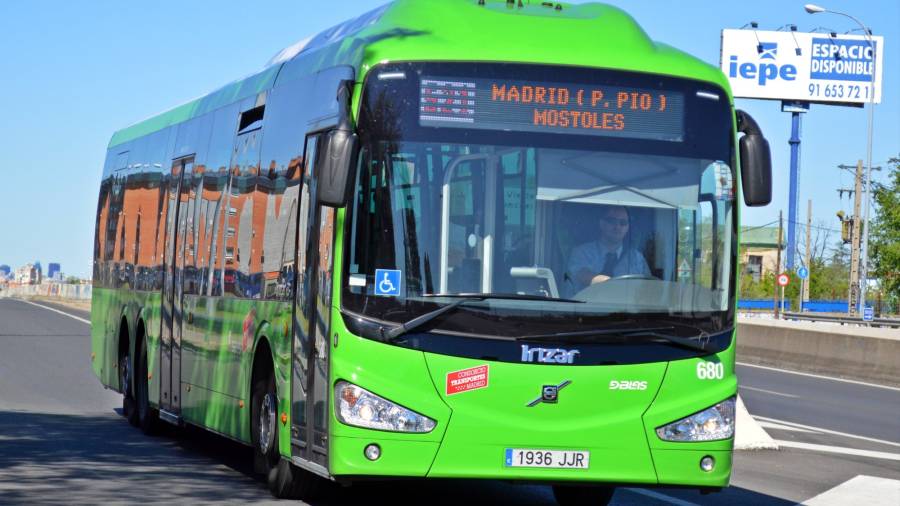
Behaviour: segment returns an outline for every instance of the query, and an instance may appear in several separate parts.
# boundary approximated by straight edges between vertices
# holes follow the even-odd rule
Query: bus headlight
[[[343,423],[354,426],[387,431],[425,433],[432,431],[436,424],[434,420],[378,396],[360,387],[345,381],[337,381],[335,388],[335,398],[337,402],[337,416]]]
[[[735,414],[735,397],[731,397],[715,405],[697,413],[656,429],[656,433],[660,439],[668,441],[683,442],[711,441],[728,439],[734,436]]]

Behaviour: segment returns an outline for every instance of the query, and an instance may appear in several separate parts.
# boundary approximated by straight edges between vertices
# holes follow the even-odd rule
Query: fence
[[[834,313],[846,312],[848,303],[846,300],[811,300],[803,303],[802,312],[811,312]],[[759,310],[772,311],[774,308],[774,299],[738,299],[738,310]],[[790,311],[794,309],[793,305],[795,301],[789,300],[785,300],[784,305],[785,310]]]
[[[78,300],[90,300],[92,295],[92,285],[48,283],[39,285],[25,285],[5,288],[0,290],[0,296],[13,297],[29,297],[40,296],[53,297]]]
[[[823,313],[846,313],[848,308],[848,300],[811,300],[804,303],[800,312]],[[773,311],[774,303],[773,299],[738,299],[738,311]],[[881,301],[869,300],[866,305],[874,308],[876,316],[887,315],[897,315],[897,310],[886,303]],[[796,311],[795,306],[796,301],[792,300],[784,300],[784,307],[785,311]]]

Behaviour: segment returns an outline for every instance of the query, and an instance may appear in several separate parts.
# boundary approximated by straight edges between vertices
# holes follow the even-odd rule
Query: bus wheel
[[[278,402],[273,373],[269,370],[255,378],[251,403],[251,434],[254,453],[254,469],[265,476],[271,493],[274,497],[286,499],[294,498],[309,499],[314,496],[318,488],[319,481],[317,477],[295,466],[281,456],[279,450],[279,431],[277,413]]]
[[[297,499],[310,500],[317,497],[322,480],[311,473],[297,467],[284,459],[280,459],[277,465],[269,471],[267,479],[270,491],[274,497],[285,499]]]
[[[574,486],[566,485],[555,485],[553,488],[553,493],[557,503],[561,506],[605,506],[611,501],[616,488],[610,487]]]
[[[138,364],[136,369],[135,392],[135,397],[138,425],[145,434],[150,435],[155,434],[158,424],[158,412],[150,406],[149,399],[149,378],[148,371],[146,343],[142,340],[138,353]]]
[[[119,363],[120,387],[123,394],[123,403],[122,405],[123,415],[131,425],[137,427],[139,423],[137,410],[135,404],[135,399],[132,387],[132,372],[133,368],[130,354],[126,351],[124,355],[120,358]]]
[[[270,369],[255,377],[253,387],[251,402],[251,435],[254,452],[254,470],[258,473],[266,475],[277,465],[280,457],[278,449],[277,395],[275,387],[274,376]]]

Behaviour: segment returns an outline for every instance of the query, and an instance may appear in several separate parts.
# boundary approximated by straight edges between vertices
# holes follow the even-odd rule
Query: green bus
[[[342,483],[392,477],[491,479],[549,484],[561,505],[609,502],[615,486],[680,486],[712,491],[728,485],[732,466],[735,402],[735,296],[737,279],[738,186],[747,205],[766,205],[771,195],[769,146],[751,117],[734,109],[727,81],[718,69],[649,38],[630,16],[611,6],[488,0],[398,0],[284,49],[262,71],[114,134],[108,147],[97,208],[92,315],[92,368],[104,386],[122,392],[124,416],[149,434],[162,423],[195,425],[254,447],[254,466],[278,497],[308,497],[325,479]]]

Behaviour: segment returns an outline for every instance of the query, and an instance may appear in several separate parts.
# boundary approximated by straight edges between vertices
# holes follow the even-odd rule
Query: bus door
[[[183,290],[182,284],[184,265],[184,242],[188,212],[187,207],[190,197],[190,180],[193,169],[194,157],[190,156],[176,159],[172,163],[167,202],[166,240],[164,258],[164,278],[162,300],[162,317],[160,361],[160,417],[168,422],[177,422],[180,411],[181,329]]]
[[[498,157],[491,154],[472,154],[457,156],[446,168],[441,192],[440,293],[488,293],[492,292],[497,213],[497,177]]]
[[[305,167],[298,214],[297,293],[294,309],[292,396],[292,456],[300,458],[305,466],[327,472],[328,394],[328,367],[330,314],[332,283],[333,249],[335,213],[333,208],[316,205],[316,158],[319,136],[309,136],[306,142],[304,159]]]

